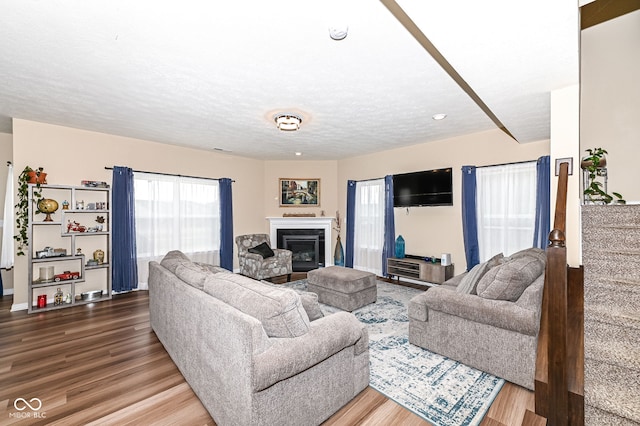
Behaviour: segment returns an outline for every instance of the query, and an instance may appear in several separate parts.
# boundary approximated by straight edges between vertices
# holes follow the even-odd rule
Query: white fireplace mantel
[[[325,266],[333,266],[333,256],[331,252],[332,241],[332,226],[334,218],[332,217],[266,217],[270,224],[270,241],[277,246],[277,229],[323,229],[325,236]]]

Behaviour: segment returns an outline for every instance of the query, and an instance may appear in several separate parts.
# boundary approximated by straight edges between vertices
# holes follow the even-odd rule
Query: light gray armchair
[[[249,234],[237,236],[235,240],[238,250],[240,274],[250,277],[257,280],[261,280],[284,275],[287,275],[287,281],[290,281],[292,270],[292,252],[288,250],[275,248],[271,248],[270,239],[267,234]],[[265,257],[261,254],[249,252],[264,243],[272,250],[274,256]],[[266,247],[263,245],[255,251],[264,251],[259,249]],[[267,255],[271,253],[267,248]]]

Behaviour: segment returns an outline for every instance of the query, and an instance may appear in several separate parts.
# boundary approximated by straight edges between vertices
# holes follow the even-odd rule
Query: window
[[[152,260],[159,261],[170,250],[180,250],[192,260],[212,264],[219,264],[220,238],[220,203],[219,184],[217,180],[200,179],[142,173],[136,173],[134,177],[135,189],[136,243],[137,247],[138,269],[140,288],[145,288],[148,278],[148,262]]]
[[[384,242],[385,208],[385,183],[383,178],[374,180],[356,183],[355,221],[354,226],[354,268],[382,275],[382,254]]]
[[[536,162],[527,162],[514,164],[477,168],[476,173],[477,186],[476,201],[479,253],[481,262],[486,261],[494,255],[502,252],[506,256],[525,248],[531,247],[535,228],[536,196]]]

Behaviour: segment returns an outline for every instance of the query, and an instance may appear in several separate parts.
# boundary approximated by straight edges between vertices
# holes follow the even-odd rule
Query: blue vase
[[[334,265],[337,266],[343,266],[345,265],[344,256],[344,251],[339,234],[337,237],[335,249],[334,254]]]
[[[405,241],[404,239],[401,235],[397,237],[395,244],[395,257],[401,259],[405,257]]]

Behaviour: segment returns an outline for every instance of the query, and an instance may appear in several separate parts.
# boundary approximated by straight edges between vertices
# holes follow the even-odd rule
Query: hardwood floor
[[[148,310],[148,293],[143,291],[116,296],[110,301],[36,314],[27,315],[25,311],[10,313],[12,296],[0,298],[0,424],[56,424],[73,425],[80,424],[121,425],[130,424],[215,425],[210,416],[187,384],[150,328]],[[425,421],[371,388],[367,389],[327,421],[325,425],[428,425]],[[506,383],[482,422],[482,426],[505,425],[520,425],[526,409],[533,409],[533,393],[517,386]],[[37,398],[43,403],[39,411],[31,411],[19,397],[37,407]]]

